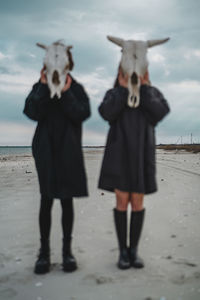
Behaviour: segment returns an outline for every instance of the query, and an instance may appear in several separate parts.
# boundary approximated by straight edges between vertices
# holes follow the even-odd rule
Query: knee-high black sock
[[[39,223],[41,240],[45,240],[49,239],[51,226],[51,212],[53,203],[53,199],[47,197],[43,195],[41,197],[40,209],[39,216]]]
[[[64,239],[69,240],[71,239],[71,236],[73,227],[74,215],[73,202],[73,198],[64,198],[66,199],[61,199],[62,212],[62,216],[61,220],[62,224],[63,234]]]

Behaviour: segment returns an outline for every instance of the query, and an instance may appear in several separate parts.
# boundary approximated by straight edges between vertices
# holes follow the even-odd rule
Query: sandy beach
[[[84,153],[90,194],[88,198],[75,199],[75,219],[73,245],[73,250],[78,262],[78,270],[70,274],[64,273],[61,268],[62,256],[61,258],[62,236],[60,217],[61,212],[59,200],[55,198],[52,217],[51,246],[51,259],[52,265],[51,272],[45,275],[34,275],[33,269],[39,246],[38,210],[40,197],[37,176],[33,159],[30,155],[9,156],[5,155],[0,156],[0,299],[31,300],[110,300],[196,300],[200,299],[200,195],[200,153],[191,153],[183,151],[173,151],[157,150],[157,172],[158,192],[145,197],[146,217],[140,245],[140,253],[146,264],[145,268],[140,270],[132,269],[121,271],[116,266],[118,255],[117,243],[113,221],[113,209],[115,202],[114,194],[97,189],[97,184],[103,152],[103,149],[85,149]]]

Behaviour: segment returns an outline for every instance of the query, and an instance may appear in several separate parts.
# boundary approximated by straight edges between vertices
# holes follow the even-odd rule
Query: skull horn
[[[124,40],[123,39],[111,36],[107,36],[107,39],[121,47],[123,47]]]
[[[46,45],[38,43],[36,43],[37,46],[46,50],[47,50],[48,47]]]
[[[170,38],[164,38],[166,39],[153,40],[149,40],[148,39],[147,44],[149,48],[151,47],[155,47],[154,46],[162,44],[168,41]]]

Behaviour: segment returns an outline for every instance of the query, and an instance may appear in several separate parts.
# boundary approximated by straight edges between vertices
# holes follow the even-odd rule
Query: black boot
[[[63,257],[63,262],[62,267],[63,265],[63,271],[68,272],[72,272],[76,270],[77,268],[77,264],[76,260],[71,251],[71,238],[69,239],[64,239],[63,237],[63,253],[62,251]]]
[[[142,229],[144,220],[145,209],[142,209],[144,210],[134,212],[133,210],[131,213],[130,232],[130,258],[131,266],[135,268],[142,268],[144,267],[144,263],[142,259],[138,256],[138,247],[139,241],[141,234]]]
[[[35,264],[34,273],[37,274],[44,274],[48,272],[49,272],[50,268],[50,253],[49,240],[47,239],[41,239],[41,247],[39,251],[38,258]]]
[[[114,209],[114,217],[115,225],[118,241],[120,253],[118,263],[118,268],[122,269],[126,269],[130,268],[130,263],[127,246],[127,211],[120,211],[116,209]]]

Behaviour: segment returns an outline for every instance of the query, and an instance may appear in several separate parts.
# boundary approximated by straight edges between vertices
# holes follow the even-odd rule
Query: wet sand
[[[39,191],[37,177],[33,160],[31,156],[0,156],[0,295],[1,300],[13,299],[20,300],[98,300],[102,299],[145,300],[195,300],[200,299],[200,236],[199,232],[200,224],[200,153],[195,154],[183,151],[171,151],[157,150],[157,172],[158,192],[145,197],[146,217],[140,245],[140,253],[146,264],[145,268],[141,270],[130,269],[125,271],[118,270],[116,266],[118,252],[112,212],[115,202],[114,194],[97,189],[97,184],[103,151],[102,149],[85,149],[84,153],[87,172],[90,196],[86,198],[75,199],[75,219],[73,245],[73,251],[77,259],[79,268],[76,272],[70,274],[64,273],[61,268],[61,258],[62,236],[60,217],[61,213],[59,200],[55,199],[52,217],[51,246],[51,257],[52,265],[51,272],[45,275],[34,275],[33,268],[39,246],[38,212],[39,208]]]

